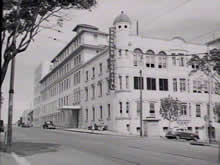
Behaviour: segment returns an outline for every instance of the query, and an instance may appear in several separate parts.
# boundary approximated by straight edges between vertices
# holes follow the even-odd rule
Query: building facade
[[[172,123],[171,127],[186,129],[199,134],[202,139],[206,136],[206,118],[207,114],[209,86],[208,79],[202,72],[189,73],[198,66],[188,66],[187,62],[191,56],[187,55],[206,53],[208,48],[204,45],[199,45],[188,43],[180,37],[176,37],[170,40],[163,40],[143,37],[130,34],[132,23],[127,15],[122,12],[114,21],[109,33],[102,32],[96,27],[84,24],[78,25],[73,29],[77,34],[58,54],[52,61],[53,67],[51,71],[40,80],[41,86],[41,103],[39,120],[42,122],[49,120],[53,121],[56,125],[64,127],[81,128],[87,128],[92,125],[107,125],[109,130],[131,134],[139,134],[140,130],[140,89],[142,89],[142,111],[143,131],[145,136],[155,136],[164,135],[168,129],[169,122],[163,119],[160,114],[160,99],[170,96],[179,100],[184,104],[178,121]],[[215,87],[213,81],[210,86],[213,104],[220,100],[220,96],[215,94]],[[211,107],[210,118],[211,122],[215,123],[215,117]]]
[[[33,115],[33,124],[36,126],[40,126],[40,121],[41,101],[41,91],[42,85],[41,87],[40,80],[50,71],[52,64],[49,62],[41,62],[37,67],[34,72],[34,79],[33,88],[34,86],[33,93],[34,91],[33,96],[33,112],[32,117]]]

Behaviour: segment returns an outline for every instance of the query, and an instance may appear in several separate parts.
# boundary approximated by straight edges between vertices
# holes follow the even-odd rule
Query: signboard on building
[[[116,50],[115,41],[115,36],[116,30],[115,32],[115,27],[110,27],[109,30],[109,57],[108,61],[109,77],[109,88],[110,90],[114,90],[115,88],[115,48]]]

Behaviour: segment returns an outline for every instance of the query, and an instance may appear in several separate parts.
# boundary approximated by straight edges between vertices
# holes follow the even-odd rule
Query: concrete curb
[[[57,129],[65,131],[73,132],[84,133],[90,134],[105,135],[115,136],[128,137],[139,137],[135,135],[130,135],[118,134],[104,133],[104,130],[103,132],[91,131],[87,130],[83,131],[79,130],[73,130],[62,128],[57,128]]]
[[[206,146],[208,147],[219,148],[220,143],[219,145],[217,144],[209,144],[205,142],[190,142],[191,145]]]

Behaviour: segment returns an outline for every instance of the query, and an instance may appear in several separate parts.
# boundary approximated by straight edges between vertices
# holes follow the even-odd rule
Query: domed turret
[[[127,23],[131,24],[130,18],[125,14],[123,13],[125,12],[121,11],[121,14],[115,18],[115,21],[114,19],[113,25],[115,25],[119,23]]]
[[[131,22],[130,18],[122,11],[120,15],[116,17],[113,23],[114,26],[116,30],[116,46],[121,49],[126,49],[128,45],[129,33],[130,35]]]

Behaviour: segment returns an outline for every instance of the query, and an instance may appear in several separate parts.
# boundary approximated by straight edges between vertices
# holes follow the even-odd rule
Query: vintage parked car
[[[3,120],[0,120],[0,132],[4,132],[4,125]]]
[[[43,125],[43,129],[56,129],[56,128],[52,121],[46,121]]]
[[[174,138],[172,139],[177,139],[177,140],[179,139],[192,140],[196,141],[199,140],[199,136],[196,134],[189,132],[172,131],[168,131],[165,136],[166,138],[170,139]]]

